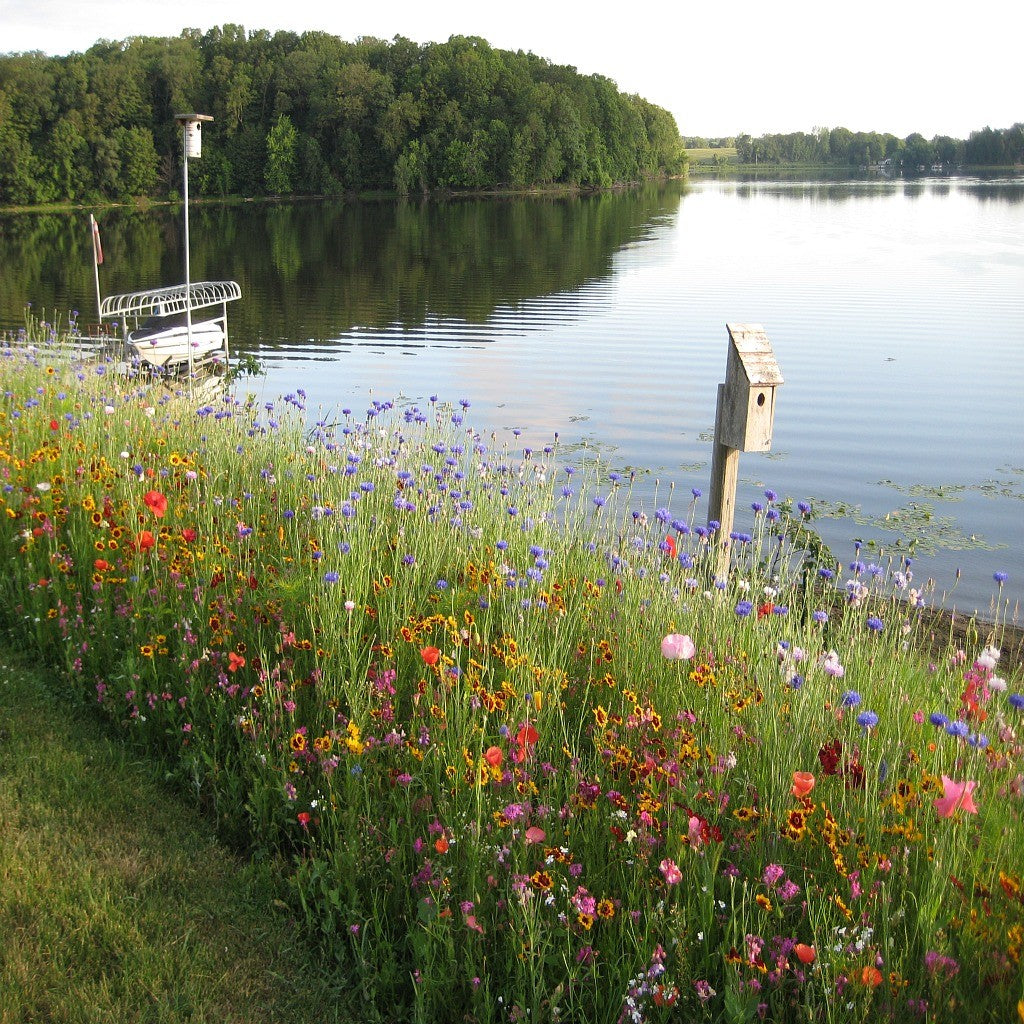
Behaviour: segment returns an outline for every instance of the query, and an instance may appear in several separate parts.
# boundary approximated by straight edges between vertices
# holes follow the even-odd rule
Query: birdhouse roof
[[[727,371],[727,375],[731,376],[737,371],[741,371],[749,384],[754,386],[771,385],[782,385],[784,381],[769,340],[762,326],[758,324],[726,324],[731,342]]]

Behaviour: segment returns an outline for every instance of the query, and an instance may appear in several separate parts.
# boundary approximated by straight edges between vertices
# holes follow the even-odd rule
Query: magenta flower
[[[944,796],[933,801],[934,805],[939,816],[945,818],[952,817],[957,809],[961,808],[967,813],[978,814],[978,809],[974,803],[973,794],[977,785],[976,781],[957,782],[943,774],[941,778],[944,789]]]
[[[695,656],[696,649],[692,639],[687,635],[673,633],[665,636],[661,643],[661,653],[667,660],[689,660]]]

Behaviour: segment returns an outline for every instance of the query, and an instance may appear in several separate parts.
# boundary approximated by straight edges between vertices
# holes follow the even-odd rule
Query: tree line
[[[100,41],[85,52],[55,58],[38,52],[0,55],[0,205],[172,195],[180,178],[180,133],[173,115],[193,111],[214,115],[204,130],[203,157],[193,165],[189,182],[205,195],[328,194],[379,189],[400,192],[544,185],[599,186],[683,173],[686,157],[673,115],[638,96],[623,94],[610,79],[552,63],[531,53],[497,50],[480,38],[454,36],[444,43],[417,44],[400,36],[389,42],[367,37],[351,43],[322,32],[247,31],[239,25],[228,25],[205,32],[189,28],[175,38],[132,37],[119,42]]]
[[[1008,167],[1024,163],[1024,123],[1016,123],[1008,129],[985,128],[971,133],[967,140],[938,135],[927,141],[919,132],[903,138],[874,132],[852,132],[845,128],[818,128],[809,133],[768,134],[755,138],[743,133],[730,141],[736,148],[738,162],[744,164],[797,164],[818,166],[867,167],[890,161],[897,168],[913,172],[940,164],[946,168],[967,167]],[[686,139],[687,145],[694,145],[695,140]]]

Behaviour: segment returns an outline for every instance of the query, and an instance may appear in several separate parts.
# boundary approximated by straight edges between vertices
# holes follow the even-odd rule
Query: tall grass
[[[0,352],[6,399],[0,419],[5,626],[65,673],[69,696],[98,705],[136,742],[170,760],[178,777],[204,800],[219,831],[253,850],[291,856],[294,905],[328,961],[355,984],[370,1017],[421,1021],[878,1020],[1010,1019],[1022,1000],[1021,765],[1019,676],[999,677],[999,615],[972,648],[921,660],[925,631],[911,565],[829,561],[812,533],[813,510],[766,493],[751,536],[733,536],[733,571],[717,580],[708,569],[718,532],[698,519],[699,493],[670,486],[658,507],[645,507],[596,455],[562,454],[556,442],[533,451],[473,424],[469,401],[310,414],[301,391],[265,405],[232,394],[198,408],[164,388],[31,349],[31,336]]]

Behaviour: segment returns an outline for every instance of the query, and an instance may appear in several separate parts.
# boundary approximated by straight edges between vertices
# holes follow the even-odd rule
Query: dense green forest
[[[350,43],[322,32],[268,32],[227,25],[204,33],[187,29],[177,38],[133,37],[120,42],[99,42],[84,53],[55,57],[34,53],[0,55],[0,205],[169,195],[180,180],[180,135],[172,116],[193,110],[213,115],[201,158],[190,175],[197,191],[208,195],[327,194],[376,189],[396,190],[401,194],[433,190],[543,185],[602,186],[683,172],[686,157],[673,115],[639,97],[620,93],[612,80],[554,64],[531,53],[501,51],[479,38],[453,37],[445,43],[420,45],[400,36],[389,42],[367,37]]]
[[[808,133],[769,134],[754,138],[743,133],[734,139],[685,139],[686,145],[695,148],[735,147],[737,162],[743,164],[869,167],[890,161],[893,169],[911,173],[930,169],[938,163],[948,170],[963,167],[1009,167],[1024,163],[1024,123],[1016,123],[1008,129],[985,128],[974,132],[964,141],[941,135],[927,141],[919,132],[901,139],[893,135],[874,132],[852,132],[844,128],[820,128]]]

